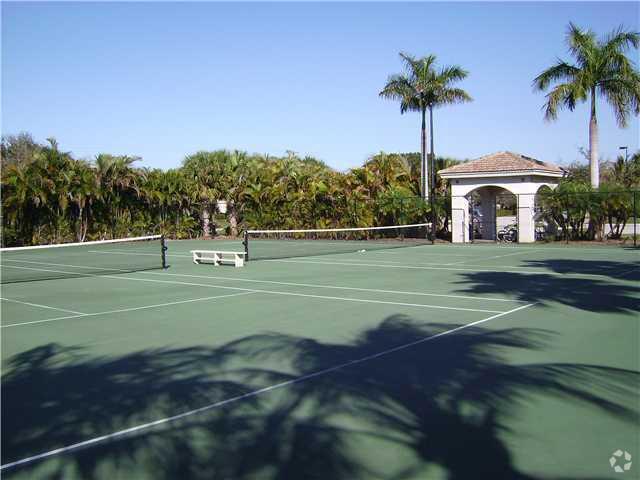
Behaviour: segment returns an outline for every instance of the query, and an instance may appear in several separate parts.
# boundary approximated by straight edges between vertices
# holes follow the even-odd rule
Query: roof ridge
[[[512,172],[521,171],[545,171],[558,173],[562,171],[560,167],[526,155],[508,150],[503,150],[496,152],[490,153],[469,161],[441,170],[439,172],[448,173],[452,173],[495,172],[508,171]]]

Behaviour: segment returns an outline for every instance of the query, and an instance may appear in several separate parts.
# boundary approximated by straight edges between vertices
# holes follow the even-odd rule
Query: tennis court
[[[116,244],[73,257],[49,252],[36,258],[3,256],[2,272],[14,281],[2,284],[2,474],[4,478],[193,478],[452,479],[485,478],[550,479],[621,478],[608,459],[619,449],[633,456],[633,464],[624,478],[637,478],[640,449],[638,432],[640,413],[640,252],[634,248],[418,244],[402,248],[356,248],[344,252],[330,241],[262,239],[249,244],[249,261],[244,268],[193,264],[191,249],[243,249],[240,240],[168,240],[165,269],[158,267],[160,252],[156,244],[124,249]]]

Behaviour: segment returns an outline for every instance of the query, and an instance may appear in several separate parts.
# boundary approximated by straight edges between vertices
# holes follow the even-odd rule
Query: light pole
[[[628,160],[628,146],[621,146],[620,145],[619,150],[624,150],[625,152],[625,164]]]

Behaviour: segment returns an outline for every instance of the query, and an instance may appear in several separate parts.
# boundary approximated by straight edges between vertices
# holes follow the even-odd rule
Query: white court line
[[[366,254],[380,254],[384,256],[389,255],[406,255],[406,250],[409,248],[415,248],[413,247],[400,247],[398,248],[378,249],[370,250],[364,249]],[[420,251],[413,251],[412,254],[416,257],[428,257],[432,256],[445,257],[477,257],[477,255],[463,254],[451,254],[443,252],[437,253],[427,253]],[[341,252],[337,252],[338,255]]]
[[[338,258],[337,260],[348,262],[373,262],[387,264],[392,264],[406,266],[406,262],[387,260],[381,260],[377,258],[372,258],[364,260],[353,257],[349,257],[347,258]],[[429,267],[434,266],[449,266],[461,264],[465,266],[478,266],[486,268],[491,266],[489,265],[469,264],[464,261],[449,263],[441,263],[435,262],[421,263],[411,262],[411,266],[425,266]],[[526,268],[533,269],[536,267],[516,266],[507,266],[507,268]],[[360,253],[359,255],[365,256],[372,252]],[[319,256],[304,257],[313,260]],[[271,261],[282,260],[280,259],[265,259]],[[476,257],[475,260],[483,260],[483,259]],[[327,258],[327,256],[322,256],[322,258]],[[302,258],[300,257],[290,257],[293,258]]]
[[[253,292],[248,291],[231,294],[205,297],[193,299],[150,305],[99,312],[91,313],[84,313],[76,315],[51,318],[33,321],[2,325],[0,328],[6,328],[20,326],[37,324],[83,317],[96,316],[141,310],[146,309],[163,307],[168,306],[216,299],[227,298],[236,296],[252,294]]]
[[[110,250],[106,251],[88,251],[88,253],[105,254],[128,255],[139,256],[137,255],[157,256],[157,253],[147,253],[127,251],[120,251]],[[376,253],[385,255],[395,254],[399,254],[400,248],[391,248],[389,249],[366,250],[366,254],[371,254]],[[478,258],[477,255],[444,254],[444,253],[420,253],[421,257],[427,256],[450,257],[471,257]],[[192,255],[188,254],[165,254],[165,256],[170,257],[192,258]],[[355,251],[351,252],[335,252],[335,255],[344,255],[357,254],[358,252]],[[402,247],[403,251],[409,248],[414,248],[412,247]],[[445,266],[449,264],[441,264]],[[315,255],[309,255],[310,257]]]
[[[495,268],[487,269],[489,268],[479,269],[460,268],[441,266],[426,266],[406,265],[400,264],[396,265],[375,263],[349,263],[345,261],[338,262],[334,261],[297,260],[293,259],[270,259],[261,261],[270,262],[294,263],[329,265],[356,266],[368,267],[391,268],[430,270],[461,271],[469,273],[472,272],[510,273],[520,273],[540,275],[565,275],[565,274],[554,272],[529,271],[525,272],[520,271],[500,270]],[[519,267],[522,268],[530,268],[528,267]]]
[[[293,263],[328,265],[355,266],[365,267],[392,268],[428,270],[461,271],[468,273],[480,272],[499,273],[514,273],[530,275],[570,276],[602,277],[612,278],[608,275],[590,273],[570,272],[555,272],[536,270],[532,267],[518,266],[509,266],[507,271],[499,268],[500,267],[488,268],[491,266],[483,265],[463,264],[465,268],[461,268],[442,266],[426,266],[406,265],[399,264],[397,265],[374,263],[353,263],[357,260],[345,261],[321,261],[309,260],[287,259],[266,259],[260,261],[270,262]],[[529,271],[517,270],[512,269],[530,269]]]
[[[477,309],[457,307],[453,307],[425,304],[420,304],[362,299],[306,294],[298,293],[244,288],[240,287],[232,287],[224,285],[203,284],[190,282],[184,282],[168,280],[158,280],[154,279],[130,277],[124,276],[86,274],[87,276],[120,280],[124,280],[148,282],[181,285],[197,286],[209,288],[216,288],[277,295],[302,297],[363,303],[381,304],[433,309],[451,310],[487,313],[501,313],[500,311],[484,309]],[[60,273],[72,273],[58,270],[42,269],[29,267],[11,266],[15,268]]]
[[[485,265],[469,264],[464,264],[464,268],[448,267],[449,263],[441,264],[429,264],[435,266],[406,265],[402,264],[394,265],[387,265],[367,263],[346,263],[349,262],[360,262],[359,260],[353,259],[343,260],[339,262],[333,261],[307,260],[294,259],[265,259],[259,261],[269,262],[323,264],[326,265],[345,265],[388,268],[455,271],[474,272],[509,273],[520,273],[534,275],[569,276],[576,276],[601,277],[612,278],[608,275],[591,273],[569,272],[555,272],[535,270],[535,267],[517,266],[508,266],[506,270]],[[46,262],[39,262],[23,260],[4,260],[7,261],[40,265],[48,265],[95,270],[118,271],[125,273],[153,273],[151,272],[133,272],[129,270],[124,270],[112,268],[106,268]],[[8,268],[17,268],[44,271],[48,271],[56,273],[76,274],[79,272],[63,272],[38,268],[32,268],[9,265],[2,265]],[[108,278],[108,275],[83,273],[82,275]],[[515,270],[513,269],[530,269],[530,271]],[[473,267],[472,270],[465,267]]]
[[[529,249],[529,251],[511,252],[511,253],[492,256],[484,258],[479,258],[479,260],[483,261],[500,258],[517,255],[519,255],[531,253],[539,251],[540,250],[534,249]],[[466,260],[458,262],[450,263],[447,265],[452,265],[465,264]]]
[[[311,284],[265,280],[218,276],[205,275],[183,274],[170,273],[166,272],[161,273],[157,272],[139,272],[145,275],[165,275],[195,278],[207,278],[219,280],[225,280],[241,282],[261,283],[300,287],[333,289],[359,291],[377,293],[384,293],[404,295],[427,296],[474,300],[483,301],[490,301],[516,303],[526,303],[525,301],[509,299],[505,299],[485,297],[429,293],[423,292],[390,290],[353,287],[319,284]]]
[[[39,304],[28,302],[2,297],[0,297],[0,300],[31,306],[47,309],[56,310],[74,314],[79,315],[85,315],[84,313],[66,309]]]
[[[157,257],[158,253],[137,252],[133,251],[117,251],[113,250],[105,251],[96,251],[90,250],[86,253],[103,254],[128,255],[133,256],[152,256]],[[173,257],[192,258],[192,255],[186,254],[173,254],[165,253],[165,257]]]
[[[461,326],[426,337],[373,354],[304,375],[279,383],[194,409],[175,415],[135,426],[66,446],[28,457],[0,466],[0,470],[4,470],[33,462],[57,455],[109,441],[140,431],[172,422],[253,397],[331,373],[347,367],[362,363],[422,344],[463,330],[533,306],[536,303],[531,303]]]
[[[526,269],[531,271],[525,272],[516,272],[521,273],[560,275],[575,275],[598,276],[609,276],[608,274],[588,273],[594,270],[594,268],[588,269],[584,269],[581,271],[574,270],[570,272],[551,272],[540,270],[541,267],[517,265],[510,265],[503,267],[510,269]],[[490,265],[472,264],[464,262],[448,263],[436,263],[431,262],[427,263],[412,263],[412,266],[424,266],[429,267],[434,266],[443,267],[457,265],[468,267],[478,267],[486,269],[491,267],[491,270],[474,270],[478,271],[497,271],[499,272],[512,273],[507,270],[500,270],[499,266],[494,267]],[[408,267],[406,263],[394,261],[388,261],[375,259],[367,260],[359,260],[352,257],[342,260],[346,262],[366,262],[370,261],[380,263],[394,264]],[[601,266],[597,267],[598,270],[609,271],[613,269],[619,269],[618,265],[613,266]],[[270,259],[269,261],[277,261],[281,259]]]
[[[617,274],[617,278],[620,278],[625,276],[630,273],[634,272],[640,269],[640,266],[624,272],[618,275]]]
[[[24,264],[31,264],[43,266],[56,266],[81,269],[102,270],[114,272],[118,272],[118,271],[131,273],[131,270],[122,269],[116,268],[102,267],[83,265],[62,264],[49,262],[24,260],[18,259],[3,259],[3,262],[10,262]],[[89,276],[99,276],[98,274],[84,273],[80,271],[70,272],[61,272],[54,270],[48,270],[36,268],[30,268],[32,270],[38,270],[47,271],[55,273],[78,274]],[[15,265],[10,265],[2,263],[2,266],[8,268],[15,268],[30,269],[28,268]],[[160,268],[159,264],[158,268]]]

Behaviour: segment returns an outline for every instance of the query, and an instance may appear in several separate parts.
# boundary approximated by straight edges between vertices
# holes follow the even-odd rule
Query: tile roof
[[[506,151],[502,151],[484,156],[477,159],[456,165],[439,171],[440,175],[483,173],[533,172],[541,172],[557,174],[562,174],[563,170],[555,165],[547,163],[516,153]]]

